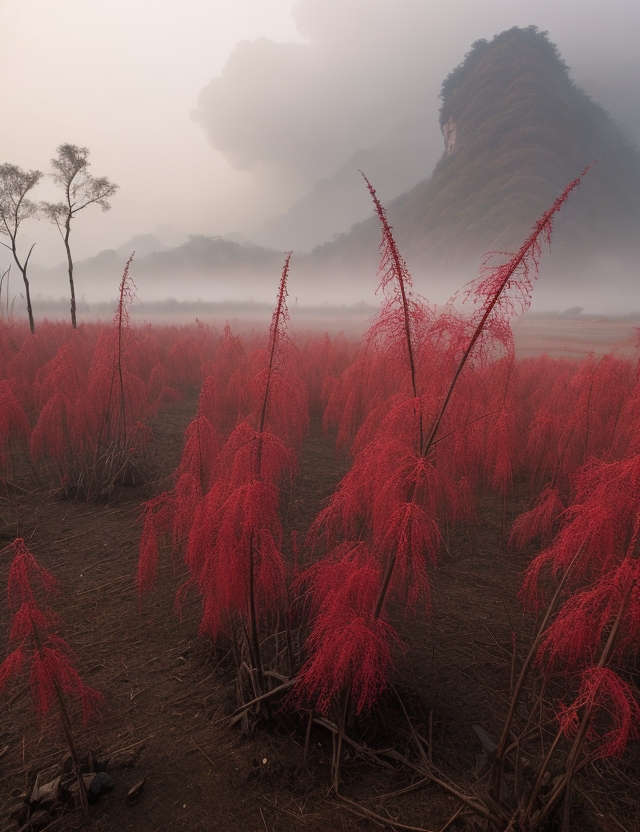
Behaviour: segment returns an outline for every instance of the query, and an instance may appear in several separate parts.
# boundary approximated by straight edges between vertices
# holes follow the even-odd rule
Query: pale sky
[[[0,0],[3,78],[0,137],[0,161],[46,171],[58,145],[67,142],[90,148],[93,174],[105,175],[121,186],[108,213],[90,207],[77,220],[72,241],[77,259],[117,246],[136,234],[172,230],[177,234],[225,234],[236,230],[248,234],[266,219],[283,211],[322,177],[330,175],[361,147],[423,140],[427,175],[443,149],[438,124],[438,94],[441,82],[479,38],[490,38],[508,27],[533,24],[549,32],[578,83],[615,116],[636,142],[640,143],[640,2],[633,0],[564,2],[559,0],[451,0],[447,4],[414,0],[72,0]],[[42,222],[24,226],[24,245],[37,241],[33,261],[52,266],[65,258],[53,229]],[[56,192],[48,182],[33,192],[34,198],[56,200]]]

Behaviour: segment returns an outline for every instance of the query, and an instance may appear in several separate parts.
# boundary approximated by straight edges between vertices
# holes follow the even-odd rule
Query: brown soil
[[[228,832],[381,829],[381,823],[358,815],[352,806],[329,794],[332,736],[320,727],[313,727],[309,756],[303,760],[305,725],[285,703],[269,728],[259,726],[248,739],[227,724],[234,705],[232,675],[223,644],[216,650],[198,635],[198,603],[194,600],[183,609],[181,620],[174,613],[174,595],[181,582],[180,568],[167,561],[161,564],[156,593],[139,604],[135,585],[141,502],[159,491],[179,460],[182,432],[195,411],[195,395],[166,410],[155,423],[154,485],[123,491],[112,504],[62,501],[53,490],[7,490],[0,500],[0,533],[3,545],[22,535],[40,562],[58,578],[61,591],[52,603],[66,625],[65,636],[78,655],[78,666],[85,681],[105,696],[101,720],[85,729],[77,725],[78,746],[85,753],[90,749],[116,782],[115,790],[90,809],[90,829],[147,832],[158,830],[224,830]],[[477,523],[451,533],[434,578],[432,614],[397,620],[407,650],[397,658],[397,676],[381,707],[348,729],[362,744],[409,753],[412,738],[397,698],[410,713],[416,731],[432,741],[432,763],[470,792],[483,767],[482,747],[471,726],[479,724],[496,739],[512,682],[512,629],[516,634],[518,664],[524,655],[534,622],[523,620],[516,595],[525,558],[516,559],[501,546],[502,509],[487,499],[481,504]],[[398,763],[374,764],[347,750],[342,770],[344,795],[376,812],[418,828],[439,830],[460,809],[449,830],[486,829],[441,789],[429,782],[398,796],[381,797],[416,784],[420,778]],[[27,682],[19,682],[2,701],[0,732],[0,827],[5,809],[33,784],[38,771],[60,764],[66,749],[53,718],[42,727],[34,717]],[[577,829],[614,831],[640,829],[639,763],[637,750],[622,763],[603,763],[584,772],[574,798]],[[303,534],[324,498],[329,495],[348,466],[315,424],[302,455],[299,478],[285,506],[288,527]],[[83,820],[76,810],[49,821],[51,830],[79,829]],[[0,553],[0,585],[4,594],[10,557]],[[144,778],[146,783],[138,800],[127,801],[127,791]],[[507,506],[507,525],[520,509],[525,493]],[[0,634],[8,633],[9,615],[4,602],[0,608]]]

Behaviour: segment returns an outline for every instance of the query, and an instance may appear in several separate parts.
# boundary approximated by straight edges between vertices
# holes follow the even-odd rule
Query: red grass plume
[[[256,616],[256,627],[268,612],[276,610],[284,597],[284,563],[281,551],[282,541],[282,529],[278,514],[278,493],[265,483],[255,481],[234,489],[218,510],[214,535],[210,538],[204,566],[200,574],[200,587],[203,595],[204,613],[200,630],[215,637],[227,618],[245,615],[250,619]]]
[[[601,580],[610,579],[624,559],[634,537],[640,513],[640,453],[619,462],[593,462],[581,469],[575,480],[575,496],[573,502],[564,512],[560,529],[553,541],[533,560],[527,570],[522,592],[526,604],[537,610],[541,600],[541,578],[549,569],[556,578],[564,574],[570,567],[569,584],[573,587],[597,585]]]
[[[549,487],[542,492],[537,499],[536,504],[532,509],[520,515],[513,524],[509,539],[509,544],[520,550],[535,537],[540,536],[544,539],[550,538],[553,529],[564,511],[564,505],[557,489]]]
[[[194,519],[186,556],[195,572],[203,597],[204,613],[201,629],[215,636],[227,617],[245,616],[249,622],[256,668],[261,669],[259,626],[268,612],[275,609],[284,600],[285,572],[282,551],[282,529],[278,514],[278,492],[276,483],[284,471],[293,469],[294,463],[292,455],[280,438],[265,430],[269,411],[287,407],[287,402],[278,395],[283,389],[273,381],[285,373],[282,364],[282,343],[286,336],[287,309],[286,302],[290,253],[283,267],[270,332],[267,369],[260,376],[262,398],[254,417],[257,429],[243,421],[234,431],[220,454],[217,481],[202,503],[209,503],[212,492],[215,497],[215,519],[200,514]]]
[[[410,276],[376,193],[365,178],[382,226],[380,289],[391,299],[384,304],[380,320],[372,328],[362,363],[366,367],[368,357],[380,347],[397,375],[402,354],[409,384],[398,391],[398,398],[368,410],[371,415],[358,438],[359,450],[352,469],[312,526],[309,539],[312,545],[324,538],[330,549],[344,535],[371,541],[373,552],[363,543],[344,543],[347,554],[337,545],[341,557],[313,567],[310,576],[316,593],[325,591],[328,601],[314,603],[315,618],[307,645],[310,655],[302,676],[301,689],[315,696],[323,708],[339,690],[352,688],[360,707],[372,704],[384,685],[385,675],[390,666],[387,626],[382,618],[388,593],[402,591],[410,605],[421,594],[428,596],[427,558],[433,561],[440,541],[436,518],[442,514],[443,498],[455,492],[455,480],[464,480],[464,472],[442,472],[433,453],[442,426],[447,425],[445,436],[455,432],[443,420],[463,370],[474,348],[478,365],[487,365],[498,356],[513,357],[509,317],[528,305],[543,243],[550,240],[553,219],[582,177],[573,181],[538,222],[518,253],[502,266],[487,271],[467,290],[478,308],[470,318],[462,318],[453,308],[437,322],[423,306],[409,301]],[[489,467],[493,484],[504,492],[511,481],[514,447],[500,445],[516,436],[515,412],[505,405],[505,392],[489,447],[500,448],[499,458]],[[419,390],[416,368],[416,344],[442,345],[443,365],[435,371],[441,375],[451,368],[452,378],[445,394],[434,389],[426,396]],[[352,575],[358,575],[357,585],[362,587],[356,604],[348,592]],[[465,511],[462,503],[454,500],[453,516]],[[387,355],[384,348],[387,342],[395,346]],[[510,360],[500,365],[510,369]]]
[[[0,666],[0,692],[12,676],[18,675],[25,667],[29,669],[30,686],[34,704],[39,715],[45,717],[54,703],[58,704],[62,721],[66,716],[66,698],[71,697],[80,701],[84,721],[96,712],[98,706],[102,701],[102,696],[96,691],[84,684],[74,665],[75,658],[67,642],[59,635],[60,621],[52,610],[38,606],[38,600],[47,597],[56,587],[56,581],[48,571],[38,564],[21,537],[12,544],[14,555],[9,574],[8,587],[8,605],[13,614],[11,630],[9,640],[16,646]]]
[[[373,706],[385,688],[392,668],[391,643],[400,643],[395,630],[384,620],[373,615],[381,579],[380,564],[365,542],[341,544],[327,557],[312,567],[302,576],[301,583],[307,586],[307,597],[314,620],[306,645],[309,657],[298,675],[297,694],[302,701],[311,701],[318,710],[326,712],[334,698],[343,690],[350,690],[357,712]]]
[[[461,373],[478,341],[480,350],[487,349],[486,342],[498,342],[510,347],[512,340],[508,320],[514,315],[525,311],[529,306],[533,289],[533,281],[537,276],[543,244],[550,245],[554,219],[590,168],[590,165],[575,179],[571,181],[549,209],[537,221],[530,234],[521,247],[507,262],[494,268],[486,264],[482,275],[465,289],[465,297],[473,299],[476,306],[476,312],[471,323],[474,327],[437,416],[427,436],[423,452],[427,455],[436,438],[442,420]]]
[[[220,448],[220,440],[216,431],[207,418],[199,414],[188,426],[184,433],[185,441],[182,457],[176,472],[176,478],[188,473],[192,475],[199,481],[202,492],[206,493],[213,483],[215,467]]]

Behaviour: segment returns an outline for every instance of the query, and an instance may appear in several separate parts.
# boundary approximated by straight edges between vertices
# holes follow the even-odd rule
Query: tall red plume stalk
[[[279,515],[280,486],[294,476],[297,466],[294,450],[308,425],[308,411],[303,383],[292,369],[286,331],[288,313],[286,301],[290,254],[284,264],[269,334],[268,349],[257,351],[249,362],[256,372],[249,384],[252,411],[234,428],[224,445],[203,464],[204,448],[213,445],[213,440],[202,441],[213,429],[202,413],[193,424],[178,472],[179,477],[174,491],[148,504],[140,556],[138,582],[141,591],[151,587],[158,557],[157,533],[171,533],[174,540],[185,540],[184,557],[191,576],[189,584],[197,587],[202,597],[203,613],[200,631],[216,638],[223,631],[237,647],[239,679],[243,663],[250,666],[251,685],[256,694],[264,689],[264,664],[261,632],[272,616],[281,614],[286,605],[286,571],[282,548],[283,531]],[[200,396],[206,413],[215,409],[214,391],[211,387]]]
[[[285,602],[285,567],[282,552],[282,527],[279,517],[279,478],[284,470],[294,471],[295,459],[284,443],[297,433],[300,414],[284,362],[288,312],[286,303],[290,253],[284,264],[270,329],[267,365],[255,377],[250,387],[261,392],[254,413],[234,430],[226,444],[232,453],[221,452],[222,467],[219,477],[219,493],[223,501],[219,509],[199,580],[204,609],[201,630],[216,635],[223,620],[239,616],[247,621],[252,657],[252,665],[257,673],[253,683],[259,692],[263,686],[263,660],[259,630],[269,613],[277,611]],[[268,423],[280,428],[279,435],[267,430]]]
[[[313,619],[308,643],[309,656],[299,676],[299,695],[325,711],[338,695],[343,696],[342,720],[345,714],[350,693],[356,692],[356,709],[373,706],[385,686],[391,666],[388,640],[396,637],[385,619],[385,604],[393,595],[410,608],[421,598],[429,604],[428,564],[435,561],[441,538],[439,522],[449,511],[463,516],[468,507],[468,483],[437,465],[436,448],[441,441],[465,429],[467,419],[457,423],[444,420],[450,411],[457,413],[455,391],[468,374],[463,373],[473,353],[478,367],[505,356],[508,381],[513,354],[509,318],[528,306],[543,244],[550,241],[553,219],[582,178],[574,179],[539,221],[519,251],[507,263],[486,271],[467,289],[466,296],[474,301],[477,309],[469,318],[456,312],[453,303],[440,319],[410,294],[411,278],[374,189],[364,177],[382,226],[380,290],[385,296],[380,317],[368,334],[367,347],[389,344],[384,358],[405,381],[404,389],[371,411],[356,440],[357,451],[352,469],[311,527],[309,542],[312,548],[322,541],[328,551],[326,568],[313,566],[305,576]],[[440,390],[422,375],[417,359],[439,344],[440,375],[451,366],[449,384]],[[366,608],[336,584],[344,585],[349,565],[367,575]],[[501,459],[492,474],[495,485],[505,490],[511,475],[510,459]],[[506,387],[503,382],[497,413],[510,431],[515,423],[505,408]],[[337,629],[352,628],[359,634],[348,641],[336,637]],[[334,787],[338,781],[339,749],[334,767]]]
[[[135,297],[134,292],[135,287],[129,273],[133,254],[126,263],[120,285],[118,305],[112,327],[98,342],[89,372],[88,389],[97,410],[98,423],[94,454],[88,477],[88,493],[109,496],[117,486],[135,484],[145,481],[145,450],[151,438],[151,431],[142,423],[150,409],[145,382],[135,372],[136,346],[128,309]]]
[[[49,607],[42,605],[42,600],[56,590],[56,581],[46,569],[38,564],[21,537],[10,546],[14,555],[8,578],[8,605],[13,617],[8,641],[14,647],[0,666],[0,694],[7,685],[10,679],[24,673],[28,674],[32,698],[38,716],[44,719],[53,707],[57,712],[57,717],[68,745],[78,785],[80,799],[84,812],[88,813],[87,797],[74,738],[69,703],[71,699],[80,702],[84,722],[94,715],[102,701],[101,694],[84,684],[74,665],[75,658],[69,645],[59,633],[61,621]]]

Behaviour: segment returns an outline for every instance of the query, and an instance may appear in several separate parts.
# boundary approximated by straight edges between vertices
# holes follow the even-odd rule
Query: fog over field
[[[274,296],[283,250],[307,252],[371,215],[369,195],[356,177],[359,166],[367,171],[385,202],[429,178],[445,147],[438,117],[441,84],[476,42],[513,27],[538,26],[557,46],[576,83],[615,118],[631,145],[640,146],[640,5],[632,0],[572,4],[540,0],[454,0],[446,5],[407,0],[166,0],[159,4],[144,0],[0,0],[5,78],[1,108],[0,162],[48,172],[57,147],[66,142],[90,148],[91,171],[120,185],[107,213],[92,205],[74,220],[71,242],[77,268],[77,293],[90,301],[113,298],[126,257],[136,248],[133,274],[143,300],[268,300]],[[219,236],[236,245],[252,242],[275,251],[263,268],[252,270],[250,250],[223,290],[213,288],[201,274],[184,271],[178,283],[170,272],[154,271],[153,256]],[[64,268],[65,253],[56,229],[45,221],[28,220],[20,229],[19,246],[24,255],[35,241],[31,264],[33,298],[61,298],[68,294]],[[300,291],[301,301],[343,303],[374,302],[375,272],[369,292],[356,287],[337,297],[344,275]],[[635,273],[624,275],[625,298],[602,292],[602,311],[612,313],[640,309]],[[48,177],[33,190],[33,199],[55,201],[61,197]],[[574,305],[571,291],[559,295],[556,309]],[[600,297],[592,292],[583,307],[594,312]],[[297,295],[295,257],[290,277],[291,295]],[[10,265],[10,251],[1,249],[0,268]],[[85,267],[84,260],[99,257],[104,267]],[[14,266],[11,279],[17,292],[19,274]]]

